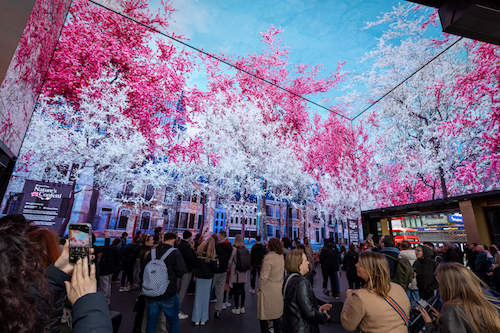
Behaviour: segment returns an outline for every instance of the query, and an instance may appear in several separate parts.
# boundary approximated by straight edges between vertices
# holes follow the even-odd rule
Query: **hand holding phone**
[[[82,258],[89,257],[90,253],[89,250],[91,246],[91,235],[92,229],[90,224],[86,223],[73,223],[69,225],[69,240],[70,244],[69,253],[69,261],[74,264],[78,259]]]

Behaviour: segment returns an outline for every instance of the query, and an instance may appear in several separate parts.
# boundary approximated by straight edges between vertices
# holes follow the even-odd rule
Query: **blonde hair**
[[[377,294],[382,297],[386,297],[391,289],[390,282],[390,269],[386,257],[382,254],[376,252],[366,251],[359,254],[359,263],[361,267],[365,269],[368,276],[368,281],[366,281],[365,288],[368,289],[374,289]]]
[[[303,260],[303,251],[296,249],[294,249],[287,254],[285,258],[285,269],[290,273],[300,273],[300,265],[302,264]]]
[[[209,262],[215,260],[216,257],[215,242],[214,238],[210,237],[206,240],[198,247],[197,252],[198,257],[202,258],[202,260],[205,254],[205,262]]]
[[[238,247],[244,247],[245,245],[244,246],[244,241],[241,235],[239,234],[237,234],[234,240],[233,245],[233,246]]]
[[[500,332],[500,318],[498,314],[499,307],[493,303],[496,299],[485,295],[482,289],[487,287],[474,273],[459,263],[452,262],[450,263],[443,263],[438,266],[435,273],[439,282],[440,293],[443,304],[442,312],[447,306],[456,305],[463,307],[466,318],[462,318],[469,322],[473,328],[475,332]]]

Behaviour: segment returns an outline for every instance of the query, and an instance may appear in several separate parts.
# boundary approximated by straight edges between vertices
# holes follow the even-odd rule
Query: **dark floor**
[[[249,278],[246,285],[246,296],[245,305],[246,313],[241,315],[235,315],[231,313],[231,308],[227,310],[223,310],[221,318],[216,320],[213,316],[214,308],[214,303],[210,303],[210,311],[211,317],[205,326],[194,326],[190,318],[181,321],[181,332],[189,332],[198,331],[208,333],[235,332],[235,327],[238,333],[260,333],[259,321],[256,316],[257,306],[257,295],[252,295],[247,291],[250,289]],[[139,290],[132,290],[129,292],[118,292],[120,284],[112,284],[112,292],[110,310],[121,312],[123,316],[120,328],[119,333],[131,333],[136,313],[132,311],[136,299],[139,294]],[[317,267],[317,273],[314,282],[314,292],[321,303],[326,302],[332,302],[337,301],[332,298],[323,294],[321,269]],[[328,323],[320,326],[321,332],[347,332],[340,323]],[[186,296],[180,310],[189,315],[192,311],[194,296]],[[341,270],[341,290],[342,294],[341,301],[345,300],[345,292],[347,289],[347,280],[345,276],[345,272]],[[232,303],[232,299],[227,300]]]

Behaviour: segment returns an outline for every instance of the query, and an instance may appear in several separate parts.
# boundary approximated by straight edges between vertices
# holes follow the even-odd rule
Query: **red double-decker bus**
[[[417,231],[416,229],[408,228],[393,228],[393,233],[395,244],[398,245],[403,241],[407,241],[411,244],[416,245],[420,244],[420,240],[419,237],[416,232]]]

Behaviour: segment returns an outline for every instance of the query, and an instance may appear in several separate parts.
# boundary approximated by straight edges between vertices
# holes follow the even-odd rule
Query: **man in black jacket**
[[[327,290],[328,278],[330,278],[331,288],[331,295],[337,299],[341,298],[340,297],[340,292],[337,281],[338,277],[337,273],[339,269],[340,259],[340,254],[337,248],[332,239],[325,239],[325,245],[320,254],[320,259],[321,267],[323,275],[323,288],[326,293]]]
[[[168,272],[168,276],[164,278],[169,280],[168,287],[163,295],[156,297],[146,297],[148,312],[146,333],[155,333],[160,311],[163,311],[169,323],[169,333],[180,333],[179,310],[179,297],[177,293],[177,278],[182,276],[186,271],[186,265],[180,251],[175,250],[165,258],[165,262]],[[174,244],[177,237],[174,233],[168,233],[163,236],[163,243],[160,243],[156,249],[156,258],[161,258]],[[144,260],[144,267],[152,260],[151,253],[149,253]],[[141,281],[143,278],[144,272],[144,268],[141,271]]]
[[[251,272],[251,290],[249,291],[251,294],[255,294],[255,279],[258,272],[260,277],[260,269],[265,253],[266,255],[266,250],[265,246],[261,242],[261,236],[255,236],[256,244],[253,245],[251,249],[251,263],[252,267]]]
[[[120,255],[120,251],[117,245],[120,243],[120,239],[116,238],[111,245],[109,238],[105,238],[105,245],[101,247],[97,247],[94,252],[97,254],[102,253],[98,265],[100,269],[100,289],[104,294],[106,298],[108,305],[110,304],[111,288],[111,279],[112,275],[119,263]]]
[[[447,242],[446,241],[443,245],[444,249],[443,260],[445,262],[460,262],[460,259],[458,253],[453,249],[453,245],[451,243]]]
[[[190,243],[192,238],[192,233],[186,229],[183,234],[183,238],[178,245],[178,248],[181,253],[187,268],[187,272],[180,278],[178,278],[179,298],[179,307],[181,306],[189,285],[192,279],[193,274],[193,270],[196,265],[196,255]],[[183,320],[189,317],[181,311],[179,313],[179,319]]]
[[[227,235],[225,231],[220,231],[218,237],[218,242],[216,245],[216,251],[218,259],[217,266],[214,270],[214,275],[212,285],[212,290],[215,286],[217,300],[215,306],[215,318],[220,318],[220,314],[223,307],[224,291],[225,284],[227,275],[227,270],[230,256],[232,252],[232,248],[231,244],[227,238]]]

